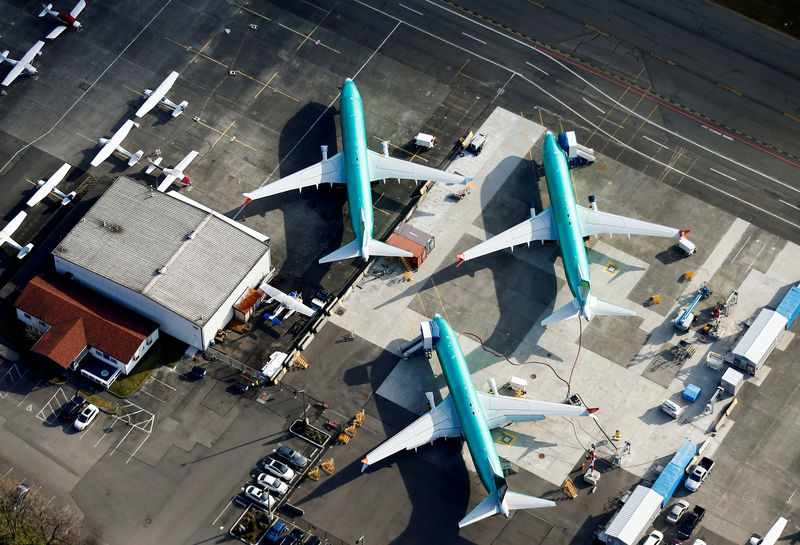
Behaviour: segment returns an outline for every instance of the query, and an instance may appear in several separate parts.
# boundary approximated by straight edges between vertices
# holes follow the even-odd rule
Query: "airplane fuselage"
[[[498,490],[494,479],[495,475],[503,476],[502,466],[494,445],[484,412],[473,383],[456,334],[444,318],[437,315],[433,320],[439,327],[440,338],[435,347],[457,416],[461,425],[463,434],[479,477],[487,492],[496,498],[498,505],[502,505],[504,490]],[[507,516],[507,512],[502,513]]]
[[[588,259],[578,216],[577,207],[566,156],[558,143],[556,135],[547,132],[543,147],[543,161],[547,185],[558,243],[560,248],[566,279],[571,292],[578,300],[584,310],[590,295],[589,289],[581,291],[581,280],[590,282]]]
[[[347,190],[351,225],[354,233],[362,248],[362,257],[366,260],[369,256],[367,246],[373,234],[373,211],[364,116],[362,101],[358,90],[352,80],[348,78],[343,84],[340,99],[340,116],[341,120],[345,177]]]

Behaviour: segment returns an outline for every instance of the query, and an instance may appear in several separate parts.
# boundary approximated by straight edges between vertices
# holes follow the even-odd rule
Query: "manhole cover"
[[[530,377],[531,379],[535,379],[537,378],[536,374],[531,374]]]
[[[545,454],[543,453],[541,453],[538,455],[539,459],[543,459],[545,458]]]

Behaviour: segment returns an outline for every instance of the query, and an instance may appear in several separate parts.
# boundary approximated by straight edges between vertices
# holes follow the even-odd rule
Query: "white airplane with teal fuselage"
[[[351,224],[356,240],[320,259],[321,264],[360,256],[366,261],[371,256],[387,256],[412,257],[410,252],[373,239],[373,206],[370,182],[392,178],[436,181],[451,184],[465,184],[470,180],[466,177],[388,156],[388,148],[384,145],[384,154],[368,150],[362,101],[355,83],[349,77],[342,85],[340,105],[343,151],[327,158],[327,147],[323,146],[323,161],[248,193],[244,193],[248,203],[253,200],[295,189],[318,185],[322,183],[346,183],[347,189]]]
[[[495,514],[502,514],[508,518],[511,510],[555,506],[552,501],[510,491],[489,429],[515,422],[536,421],[549,417],[563,416],[567,417],[588,416],[597,410],[579,406],[500,395],[494,379],[489,380],[491,392],[476,391],[456,333],[445,319],[437,313],[432,321],[420,323],[422,334],[402,348],[404,355],[415,355],[418,351],[427,354],[432,348],[436,351],[450,395],[434,407],[432,392],[427,394],[432,409],[362,458],[362,472],[369,466],[399,451],[415,449],[440,438],[463,437],[481,482],[489,495],[458,523],[460,528]]]
[[[576,316],[583,316],[588,322],[595,315],[634,316],[636,312],[595,297],[591,291],[591,281],[584,237],[606,233],[610,234],[643,235],[679,238],[687,232],[661,225],[599,211],[594,194],[589,197],[590,208],[577,205],[571,183],[566,153],[552,132],[546,131],[542,157],[551,206],[538,214],[531,208],[531,218],[493,237],[458,255],[460,263],[496,251],[535,241],[557,241],[560,248],[567,283],[571,292],[575,298],[541,322],[544,326]],[[574,134],[565,133],[567,139],[574,141]]]

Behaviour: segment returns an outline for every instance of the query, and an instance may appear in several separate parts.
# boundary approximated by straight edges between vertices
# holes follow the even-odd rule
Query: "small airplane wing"
[[[778,519],[763,538],[760,542],[760,545],[775,545],[777,541],[780,537],[788,521],[785,517],[779,517]]]
[[[79,0],[73,8],[70,13],[70,16],[76,19],[86,6],[88,4],[85,0]]]
[[[42,48],[45,44],[41,40],[36,42],[15,65],[0,85],[7,86],[11,84],[26,68]]]
[[[179,171],[182,171],[189,166],[189,165],[197,156],[199,152],[197,150],[193,150],[185,156],[174,168]]]
[[[390,179],[402,179],[427,180],[449,184],[458,184],[465,185],[471,179],[462,175],[448,172],[404,160],[386,156],[368,149],[369,167],[371,181]]]
[[[30,199],[26,203],[29,208],[37,204],[43,199],[55,188],[57,184],[61,182],[71,167],[68,163],[65,163],[42,185],[38,189]]]
[[[0,239],[6,239],[10,238],[13,234],[19,227],[26,218],[27,214],[23,211],[20,211],[0,232]]]
[[[555,240],[557,236],[552,217],[552,210],[548,208],[539,214],[477,245],[458,255],[459,263],[506,248],[512,248],[517,245],[537,241]]]
[[[310,166],[302,170],[263,186],[251,192],[243,194],[249,201],[296,189],[301,190],[305,187],[314,186],[324,183],[346,183],[342,153],[338,153],[327,160]]]
[[[165,192],[169,188],[176,177],[173,175],[165,175],[165,177],[157,187],[157,191],[161,192]]]
[[[564,416],[588,416],[597,409],[588,409],[578,406],[500,395],[495,395],[481,391],[477,391],[487,421],[487,425],[492,428],[515,422],[521,422],[542,420],[547,417]]]
[[[121,143],[125,139],[132,129],[134,125],[134,121],[130,119],[126,121],[106,143],[97,154],[90,164],[95,167],[99,165],[112,154]]]
[[[430,411],[424,414],[405,428],[366,455],[362,460],[362,472],[369,465],[377,462],[401,450],[409,450],[430,443],[439,438],[456,437],[462,435],[462,429],[450,397],[447,397],[437,406]]]
[[[45,39],[49,40],[53,40],[66,30],[67,26],[61,25],[56,27],[47,35],[46,35]]]
[[[670,227],[635,219],[600,211],[596,211],[582,206],[577,206],[578,213],[582,234],[586,236],[602,234],[618,234],[635,235],[656,236],[672,238],[679,238],[681,231]]]
[[[173,70],[167,77],[151,94],[140,107],[135,114],[135,117],[141,117],[148,113],[166,94],[174,84],[178,77],[179,73]]]
[[[314,315],[315,311],[293,297],[264,282],[258,287],[273,299],[285,307],[309,317]]]

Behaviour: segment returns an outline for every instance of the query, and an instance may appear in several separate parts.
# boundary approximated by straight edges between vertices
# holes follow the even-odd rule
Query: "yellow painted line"
[[[267,16],[257,12],[244,6],[243,4],[239,4],[235,2],[231,1],[230,3],[237,7],[241,10],[250,13],[268,21],[272,20]]]
[[[651,57],[655,59],[670,65],[672,66],[676,66],[677,65],[675,62],[668,59],[651,51],[650,53],[649,53]]]
[[[473,77],[463,73],[459,73],[458,75],[465,78],[472,80],[482,85],[486,86],[487,84],[484,82]]]
[[[314,8],[327,13],[330,13],[330,10],[326,10],[326,9],[316,5],[306,0],[300,0],[304,3]]]
[[[77,135],[82,137],[94,143],[99,145],[98,142],[98,140],[87,136],[80,133],[76,133]]]
[[[389,146],[394,149],[401,151],[412,157],[408,160],[410,161],[416,158],[428,163],[428,160],[421,156],[419,156],[415,153],[412,153],[400,147],[393,144],[393,143],[389,142]],[[371,136],[381,142],[386,140],[375,135]]]
[[[540,108],[538,110],[540,118],[540,124],[543,128],[544,126],[542,112]]]
[[[606,37],[610,37],[610,34],[607,33],[587,23],[587,24],[583,25],[588,29]]]
[[[26,180],[24,180],[32,185],[37,186],[39,185],[37,183],[30,180],[26,178]]]
[[[498,437],[497,442],[502,445],[507,446],[512,446],[515,441],[517,437],[515,435],[503,430],[500,436]]]
[[[457,124],[461,124],[466,117],[467,115],[477,103],[479,99],[477,96],[469,108],[462,116]]]
[[[254,98],[258,98],[258,97],[265,88],[270,87],[270,84],[272,80],[276,77],[278,72],[276,71],[271,78],[267,82],[263,84],[261,88],[258,92],[254,97]]]
[[[645,94],[641,94],[639,99],[633,107],[634,108],[629,109],[625,117],[622,122],[618,124],[616,128],[612,134],[610,138],[608,138],[603,146],[598,153],[602,154],[608,145],[617,134],[619,130],[621,130],[625,123],[633,112],[644,99],[646,95]]]
[[[789,119],[798,123],[800,123],[800,118],[797,117],[788,113],[784,113],[783,115]]]
[[[445,102],[445,104],[447,108],[455,111],[464,112],[468,112],[468,110],[464,107],[449,103],[450,102]]]
[[[610,262],[604,267],[604,271],[609,274],[613,276],[619,273],[620,269],[620,267],[616,264],[612,262]]]
[[[423,315],[429,318],[430,319],[432,319],[432,316],[428,315],[423,302],[420,295],[419,291],[417,289],[416,284],[411,284],[414,289],[416,293],[418,299],[423,311]]]
[[[236,121],[234,119],[229,125],[219,136],[216,141],[212,144],[211,145],[212,150],[218,142],[225,136],[226,136],[227,131],[234,125]]]
[[[219,141],[219,139],[225,136],[225,132],[219,130],[201,121],[198,121],[197,124],[203,126],[216,133],[220,135],[220,136],[215,143]],[[243,142],[237,138],[234,142],[254,151],[258,151],[257,149]]]
[[[448,87],[452,85],[452,84],[458,76],[467,65],[470,61],[469,57],[459,69],[448,84]]]
[[[296,34],[303,37],[307,40],[310,35],[303,34],[303,33],[285,25],[281,23],[278,23],[278,27],[279,26]],[[320,41],[319,43],[315,42],[315,44],[320,45],[338,54],[341,52],[325,44]]]
[[[142,92],[136,89],[131,88],[123,84],[122,83],[122,87],[142,96],[146,96]]]
[[[448,98],[450,100],[454,100],[462,102],[465,104],[469,104],[471,102],[470,101],[464,98],[457,96],[453,95],[449,95]]]
[[[718,87],[738,96],[743,96],[743,93],[724,84],[720,82],[715,83]]]
[[[656,104],[648,115],[645,120],[644,119],[632,136],[628,139],[627,144],[630,144],[650,118],[657,109],[658,105]],[[621,156],[627,148],[623,147],[616,158],[616,160],[619,160]]]
[[[534,5],[538,7],[543,9],[546,8],[546,5],[534,0],[528,0],[529,3]]]
[[[196,62],[197,57],[203,53],[201,52],[207,48],[211,41],[212,40],[208,40],[203,46],[187,64],[187,66],[195,62]]]
[[[446,310],[446,307],[438,291],[438,289],[433,279],[433,277],[429,277],[432,283],[438,299],[439,299],[441,305],[444,313],[445,318],[450,324],[450,320]]]

